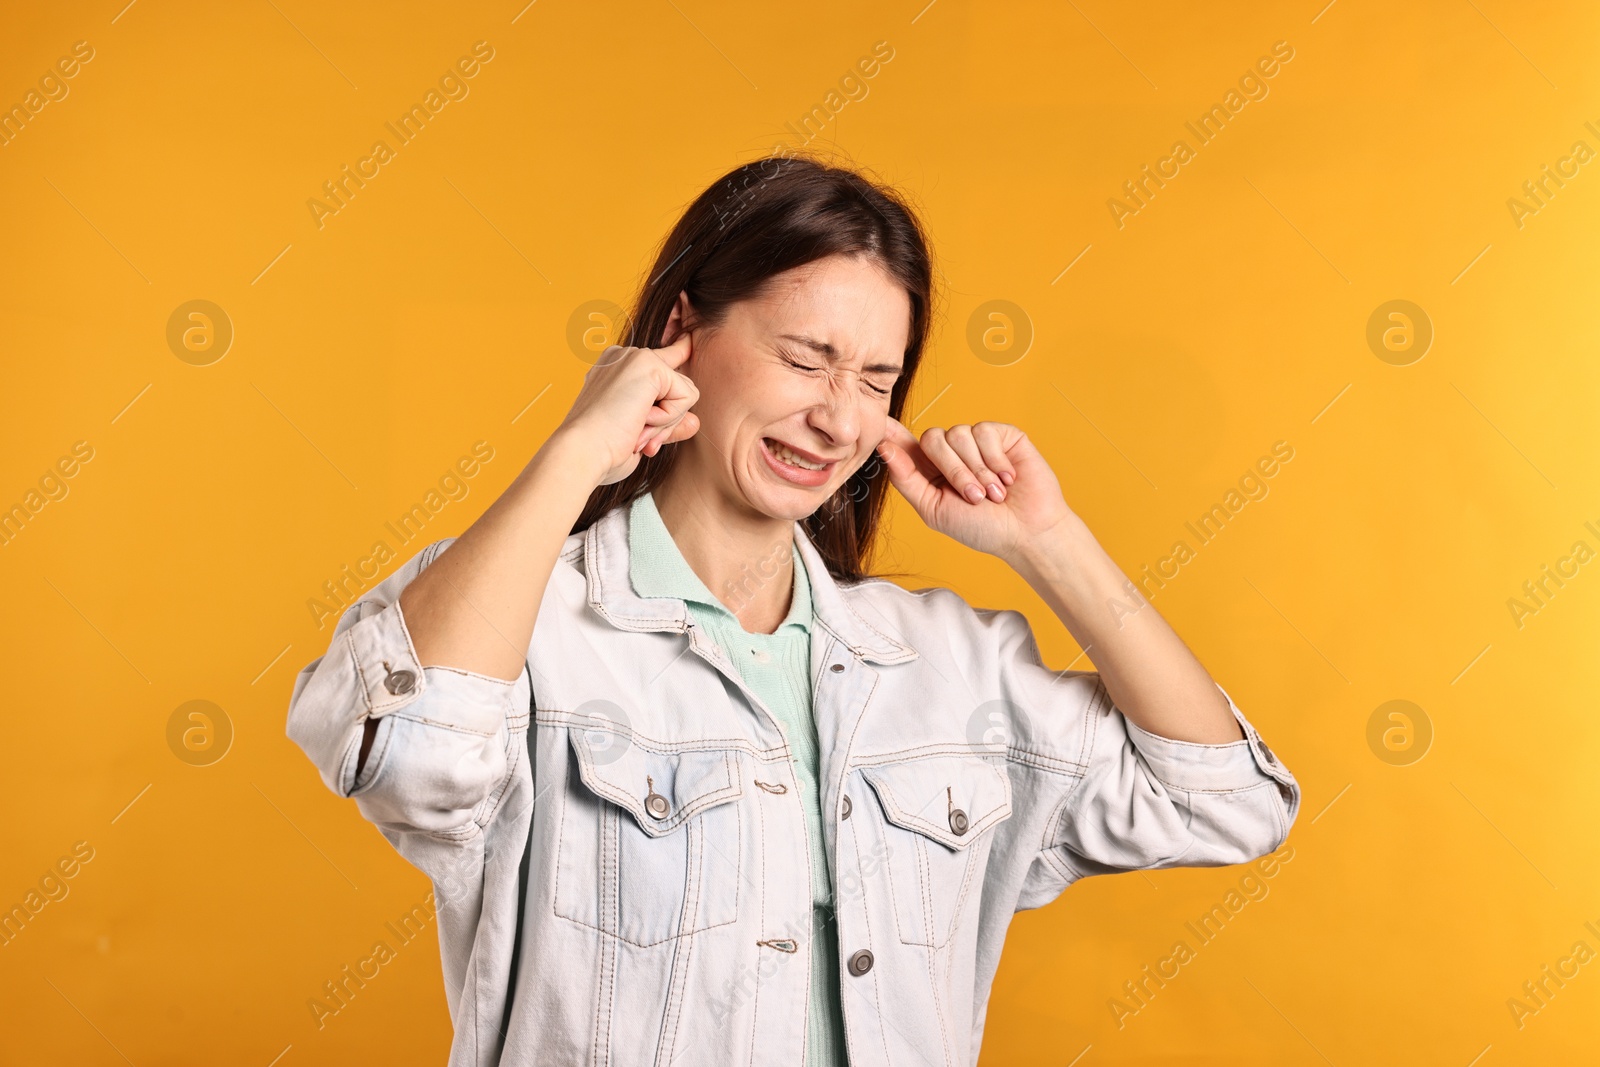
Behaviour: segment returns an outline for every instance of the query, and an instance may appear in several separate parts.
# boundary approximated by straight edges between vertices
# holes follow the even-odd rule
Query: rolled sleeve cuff
[[[1281,797],[1291,804],[1298,798],[1298,786],[1293,776],[1266,744],[1226,691],[1218,686],[1246,737],[1238,741],[1210,744],[1177,740],[1154,734],[1127,720],[1129,735],[1156,778],[1169,787],[1192,792],[1226,792],[1258,786],[1265,780],[1276,781]]]
[[[435,666],[422,668],[398,599],[349,631],[349,644],[369,717],[378,718],[421,702],[426,705],[415,713],[435,724],[491,735],[509,711],[516,682],[456,668]]]

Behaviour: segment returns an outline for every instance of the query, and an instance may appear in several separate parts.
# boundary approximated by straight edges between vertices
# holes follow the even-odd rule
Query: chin
[[[770,517],[792,521],[802,521],[820,509],[838,488],[823,486],[814,489],[766,485],[762,487],[759,494],[747,494],[747,499],[756,510]]]

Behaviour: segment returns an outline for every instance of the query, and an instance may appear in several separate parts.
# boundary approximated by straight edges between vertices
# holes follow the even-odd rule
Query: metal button
[[[1275,756],[1265,742],[1258,739],[1263,754],[1266,760],[1270,764],[1276,764]]]
[[[862,949],[854,953],[849,957],[847,966],[850,974],[859,977],[870,971],[873,965],[873,955],[870,950]]]
[[[648,813],[658,820],[664,818],[670,813],[670,804],[664,796],[653,791],[645,797],[645,806]]]
[[[841,819],[846,819],[850,818],[852,807],[851,798],[847,795],[843,797],[841,815]]]
[[[958,835],[963,835],[969,830],[969,821],[965,812],[960,809],[955,809],[950,812],[949,819],[950,826],[953,832]]]
[[[835,663],[830,666],[830,671],[837,673],[843,672],[845,668],[842,663]]]
[[[414,687],[416,679],[414,673],[408,670],[389,671],[384,680],[384,685],[391,694],[402,695],[410,692]]]

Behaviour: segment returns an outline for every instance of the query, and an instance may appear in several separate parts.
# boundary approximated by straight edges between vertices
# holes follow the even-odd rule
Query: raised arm
[[[927,429],[919,440],[892,418],[880,450],[895,485],[929,526],[972,548],[995,555],[1017,570],[1051,607],[1091,659],[1116,707],[1141,729],[1173,740],[1217,744],[1245,739],[1223,693],[1169,625],[1128,580],[1065,501],[1059,481],[1040,452],[1017,426],[995,422]]]
[[[491,817],[499,786],[510,772],[509,750],[526,721],[530,694],[525,665],[538,613],[563,545],[594,487],[621,479],[664,444],[694,434],[699,421],[687,410],[699,396],[691,381],[674,369],[690,356],[691,337],[659,350],[613,346],[590,371],[567,417],[509,487],[462,536],[428,546],[347,609],[336,627],[327,653],[303,669],[296,680],[288,714],[288,735],[306,751],[333,792],[356,797],[364,815],[387,831],[453,841],[468,840]]]
[[[452,545],[451,550],[406,588],[400,600],[422,664],[450,666],[512,681],[522,672],[543,592],[565,540],[594,487],[620,480],[636,467],[641,453],[654,456],[662,444],[692,436],[699,421],[686,411],[699,396],[690,380],[674,370],[691,355],[691,334],[683,333],[668,347],[658,350],[610,347],[591,371],[568,416],[505,493]]]
[[[1223,693],[1178,635],[1121,571],[1077,516],[1069,512],[1053,530],[1029,539],[1008,561],[1057,615],[1093,663],[1114,705],[1133,723],[1149,733],[1175,740],[1216,745],[1246,738]]]
[[[881,453],[894,483],[933,529],[1009,563],[1045,599],[1090,657],[1098,673],[1047,669],[1026,618],[1014,609],[981,612],[980,658],[998,664],[998,675],[986,687],[1023,718],[1006,732],[1024,758],[1012,766],[1048,804],[1034,806],[1043,824],[1021,821],[1008,832],[1032,835],[1039,859],[1019,906],[1037,908],[1083,874],[1179,865],[1240,863],[1278,847],[1288,834],[1300,804],[1299,784],[1164,620],[1139,594],[1065,502],[1055,473],[1020,428],[992,422],[925,430],[920,439],[891,419]]]

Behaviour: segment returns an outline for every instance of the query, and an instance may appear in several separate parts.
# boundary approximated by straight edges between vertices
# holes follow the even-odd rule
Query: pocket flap
[[[707,748],[665,750],[647,745],[625,730],[573,728],[567,729],[583,784],[594,794],[630,812],[643,832],[654,838],[669,834],[702,811],[742,795],[738,750]]]
[[[876,793],[890,823],[931,838],[955,851],[966,847],[985,830],[1011,816],[1010,780],[1003,769],[984,759],[965,755],[924,757],[902,762],[863,767],[861,772]]]

